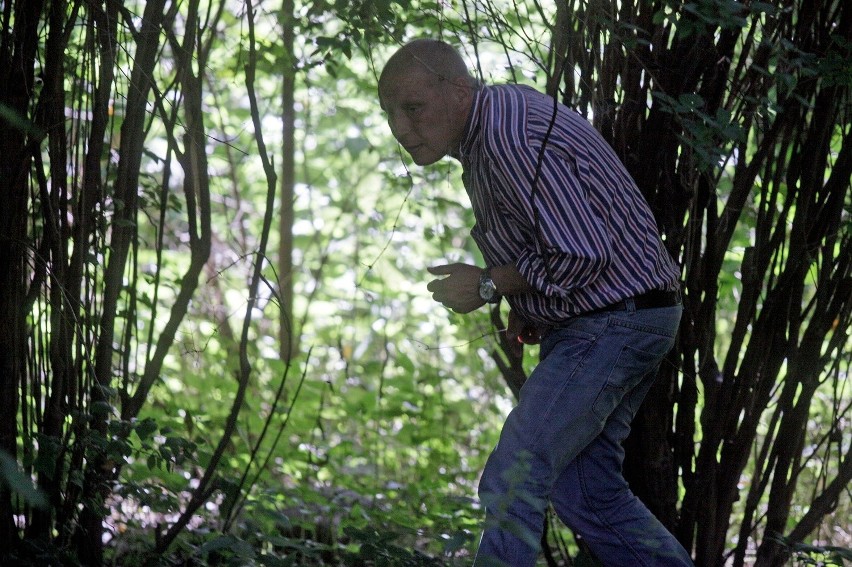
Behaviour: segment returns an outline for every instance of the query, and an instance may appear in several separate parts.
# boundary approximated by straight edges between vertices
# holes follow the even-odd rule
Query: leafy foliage
[[[626,465],[634,489],[694,553],[700,565],[848,560],[850,502],[849,371],[852,282],[852,144],[848,108],[852,80],[850,10],[846,3],[697,1],[683,2],[449,2],[370,0],[354,2],[3,2],[1,41],[0,120],[3,126],[0,191],[0,348],[0,550],[20,564],[461,565],[469,563],[481,519],[475,481],[534,353],[512,360],[498,332],[506,311],[465,317],[436,310],[424,288],[425,266],[446,261],[482,262],[467,232],[473,221],[454,163],[420,171],[395,150],[374,99],[377,72],[387,55],[405,40],[426,34],[458,42],[481,79],[536,84],[590,118],[625,161],[654,209],[669,248],[682,264],[687,312],[679,342],[635,426]],[[594,560],[554,523],[546,552],[551,563],[591,564]],[[273,229],[272,217],[285,209],[275,192],[286,160],[294,164],[293,223]],[[278,324],[291,287],[298,355],[282,358]],[[293,272],[280,272],[274,250],[286,232],[293,236]],[[291,88],[294,155],[285,155],[282,101]]]

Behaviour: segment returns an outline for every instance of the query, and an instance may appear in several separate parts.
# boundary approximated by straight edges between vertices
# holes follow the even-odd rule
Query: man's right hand
[[[523,356],[523,345],[528,344],[538,344],[541,339],[538,328],[533,324],[522,319],[514,310],[510,310],[507,325],[506,334],[510,348],[513,354],[519,357]]]

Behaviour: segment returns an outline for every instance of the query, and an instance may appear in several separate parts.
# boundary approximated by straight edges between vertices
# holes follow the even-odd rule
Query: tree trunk
[[[115,197],[122,205],[115,213],[109,254],[104,275],[104,290],[98,338],[95,355],[94,381],[89,393],[92,406],[110,404],[108,393],[112,385],[116,317],[119,313],[119,298],[124,288],[124,275],[130,247],[135,237],[138,208],[138,194],[141,158],[144,146],[148,96],[153,85],[153,72],[160,45],[160,29],[164,20],[165,0],[152,0],[146,3],[137,37],[138,42],[131,74],[125,114],[121,129],[120,157],[116,179]],[[103,454],[96,454],[87,467],[83,487],[83,507],[75,537],[81,560],[87,565],[101,565],[103,560],[102,524],[104,515],[103,500],[109,489],[106,482],[112,473]],[[103,414],[94,417],[91,428],[105,436],[107,425],[107,415]]]
[[[279,220],[279,238],[278,263],[280,314],[280,354],[283,361],[289,362],[298,350],[297,331],[293,314],[293,235],[295,187],[295,95],[296,57],[294,50],[294,42],[295,8],[293,0],[284,0],[281,10],[282,42],[285,58],[282,62],[282,165],[280,181],[281,209]]]
[[[17,460],[18,426],[18,399],[26,374],[26,321],[29,274],[27,240],[27,214],[30,202],[29,181],[33,152],[37,151],[43,135],[33,127],[28,117],[30,97],[34,87],[36,53],[43,2],[39,0],[14,3],[14,11],[7,2],[1,17],[4,32],[0,38],[0,108],[4,112],[0,117],[0,157],[0,227],[0,322],[4,326],[0,338],[0,451]],[[15,550],[19,540],[13,517],[15,512],[11,494],[6,483],[0,483],[0,550]],[[6,33],[11,27],[14,20],[15,34]]]

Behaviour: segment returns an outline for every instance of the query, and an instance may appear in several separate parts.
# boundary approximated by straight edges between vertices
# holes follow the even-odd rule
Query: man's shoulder
[[[486,109],[487,121],[498,128],[506,128],[523,131],[529,138],[538,138],[550,129],[552,123],[565,132],[593,132],[594,128],[588,120],[575,110],[558,102],[552,97],[531,86],[520,84],[501,84],[488,87]]]
[[[485,98],[490,102],[492,107],[519,106],[525,106],[530,102],[538,99],[544,96],[541,92],[530,86],[521,84],[497,84],[484,87],[485,91]]]
[[[531,87],[525,85],[509,84],[499,84],[485,87],[483,92],[480,117],[487,144],[493,148],[494,144],[502,146],[510,139],[522,136],[526,129],[527,118],[530,105],[540,93]]]

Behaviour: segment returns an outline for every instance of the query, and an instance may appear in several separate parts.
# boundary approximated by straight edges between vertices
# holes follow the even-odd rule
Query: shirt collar
[[[481,122],[479,114],[482,110],[483,103],[488,86],[480,85],[475,91],[470,111],[468,115],[464,133],[458,148],[451,153],[450,156],[462,161],[470,154],[477,142],[481,129]]]

